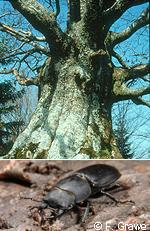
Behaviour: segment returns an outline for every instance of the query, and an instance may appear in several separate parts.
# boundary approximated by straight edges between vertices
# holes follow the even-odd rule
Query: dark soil
[[[43,160],[31,161],[25,160],[27,161],[2,160],[0,163],[0,230],[21,231],[40,231],[44,230],[49,231],[56,231],[63,230],[70,231],[85,230],[94,231],[94,223],[98,222],[102,222],[102,231],[106,230],[106,221],[111,228],[107,230],[119,230],[118,225],[119,222],[124,222],[124,224],[141,224],[146,225],[146,230],[150,230],[150,182],[150,161],[117,160],[100,161],[96,160],[92,161],[49,161]],[[106,196],[90,199],[92,207],[88,217],[84,223],[77,223],[81,218],[85,208],[82,206],[75,208],[67,212],[55,221],[51,221],[49,218],[53,211],[50,208],[44,209],[41,214],[37,208],[31,210],[31,207],[40,205],[42,203],[33,200],[41,201],[46,192],[62,178],[72,173],[72,172],[85,166],[97,163],[103,163],[115,166],[119,169],[122,175],[118,182],[121,186],[121,187],[114,189],[110,192],[114,197],[120,200],[128,200],[134,203],[129,202],[116,204]],[[133,230],[126,226],[126,228],[122,229],[124,231]],[[26,198],[32,198],[32,200]]]

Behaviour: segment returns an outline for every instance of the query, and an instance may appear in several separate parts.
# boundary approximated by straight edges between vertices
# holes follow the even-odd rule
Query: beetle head
[[[58,208],[64,210],[72,208],[75,204],[75,198],[74,194],[68,191],[60,189],[61,188],[55,187],[54,188],[53,187],[49,193],[47,193],[47,194],[43,199],[44,203],[49,204],[47,205],[53,208]]]

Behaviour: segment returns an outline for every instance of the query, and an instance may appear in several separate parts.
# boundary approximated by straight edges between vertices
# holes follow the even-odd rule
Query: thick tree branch
[[[102,6],[103,0],[81,0],[80,3],[81,23],[80,23],[82,30],[82,36],[84,37],[83,39],[87,41],[88,44],[90,44],[91,48],[95,50],[95,48],[97,49],[101,48],[100,43],[103,43],[102,39],[99,36],[104,37],[103,31],[100,35],[100,28],[103,23],[103,21],[101,17],[102,15]]]
[[[70,28],[70,27],[74,22],[78,22],[80,19],[80,0],[69,0],[68,3],[68,18],[67,25],[68,23],[68,28]]]
[[[15,9],[19,11],[31,24],[32,26],[44,35],[51,48],[52,51],[54,52],[58,52],[58,53],[66,51],[67,47],[67,44],[64,33],[62,32],[57,23],[55,19],[55,16],[51,14],[50,15],[47,9],[46,9],[39,3],[35,0],[9,0],[9,1]]]
[[[149,107],[150,107],[150,101],[146,101],[144,100],[140,97],[135,97],[130,99],[137,105],[143,105]]]
[[[133,1],[129,0],[118,0],[114,1],[114,2],[110,8],[106,9],[103,13],[104,19],[107,23],[107,27],[110,28],[110,27],[116,20],[120,18],[125,11],[134,6],[140,5],[144,3],[149,2],[148,0],[131,0]]]
[[[82,20],[84,21],[85,25],[88,29],[93,30],[98,29],[93,27],[95,26],[99,26],[97,25],[100,24],[100,19],[102,7],[101,1],[97,0],[88,0],[84,1],[85,0],[81,1],[81,8],[82,6],[81,10]]]
[[[86,0],[80,0],[80,15],[82,19],[84,15],[86,10]]]
[[[4,75],[9,74],[14,74],[16,78],[20,85],[31,86],[29,85],[34,85],[38,86],[40,81],[39,78],[35,77],[36,78],[28,78],[24,76],[19,74],[19,72],[15,69],[11,69],[9,70],[4,70],[0,71],[0,74],[6,74]]]
[[[138,89],[133,90],[135,89],[130,89],[130,90],[127,88],[126,87],[127,91],[127,94],[130,94],[132,96],[139,97],[150,94],[150,86],[145,86],[147,87],[142,87]]]
[[[127,100],[131,99],[134,103],[138,104],[142,104],[148,106],[149,106],[149,102],[147,102],[140,97],[150,94],[150,86],[147,86],[136,89],[132,89],[126,86],[126,84],[122,83],[121,83],[118,81],[116,81],[113,88],[114,97],[113,98],[113,102],[124,101],[122,100]]]
[[[124,100],[128,100],[131,99],[134,103],[149,106],[150,103],[145,101],[142,97],[143,96],[150,94],[150,86],[148,83],[147,86],[136,88],[137,89],[130,88],[127,86],[127,82],[130,80],[139,79],[137,78],[142,79],[147,82],[149,82],[149,78],[147,74],[149,73],[149,64],[142,64],[137,66],[136,66],[129,69],[123,68],[116,68],[114,69],[113,78],[114,83],[113,86],[113,91],[114,97],[113,101],[116,102]]]
[[[140,17],[131,24],[128,28],[123,31],[119,33],[112,32],[111,35],[111,39],[110,37],[111,43],[111,44],[114,48],[115,45],[124,41],[134,34],[136,31],[145,26],[148,24],[149,24],[149,10],[148,8],[146,9],[141,13]]]
[[[146,75],[150,72],[150,64],[143,64],[133,67],[128,71],[126,71],[126,75],[125,80],[127,81],[131,79],[140,78]]]
[[[147,78],[145,77],[148,73],[149,75],[150,69],[150,64],[142,64],[140,65],[136,65],[138,66],[127,68],[129,69],[123,68],[114,68],[113,79],[117,81],[126,82],[130,80],[132,80],[140,78],[144,80],[144,81],[148,81],[148,76]]]

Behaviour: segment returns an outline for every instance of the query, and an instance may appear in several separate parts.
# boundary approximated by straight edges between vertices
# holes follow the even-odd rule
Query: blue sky
[[[127,114],[129,125],[128,123],[129,131],[135,131],[132,135],[130,140],[132,148],[135,153],[134,158],[141,158],[150,159],[150,136],[148,131],[150,127],[150,111],[148,107],[142,106],[138,106],[131,103],[131,106],[129,107],[128,116]],[[129,65],[134,65],[140,63],[147,63],[149,60],[149,31],[147,26],[147,29],[143,28],[139,30],[132,36],[126,41],[120,44],[116,49],[117,53],[119,53],[127,63]],[[115,31],[119,32],[127,28],[130,24],[132,22],[137,18],[146,7],[148,7],[148,3],[131,8],[126,12],[123,15],[119,20],[115,22],[111,29]],[[118,66],[120,66],[118,62],[114,58],[114,63]],[[150,101],[150,95],[145,97]],[[141,58],[141,53],[143,54]],[[140,85],[138,83],[137,87]],[[114,109],[116,106],[114,104]]]

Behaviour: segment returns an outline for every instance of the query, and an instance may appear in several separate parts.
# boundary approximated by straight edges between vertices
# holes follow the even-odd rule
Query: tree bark
[[[12,149],[9,154],[11,157],[19,159],[22,158],[46,158],[50,159],[97,158],[107,158],[120,157],[119,151],[114,150],[114,145],[111,120],[111,103],[106,105],[105,98],[100,94],[101,90],[99,83],[95,82],[95,77],[89,66],[91,64],[88,57],[87,61],[87,65],[85,66],[80,65],[80,61],[76,61],[76,57],[69,57],[65,60],[59,59],[50,64],[47,80],[42,80],[41,85],[41,95],[35,112],[28,126],[22,134],[17,139]]]

